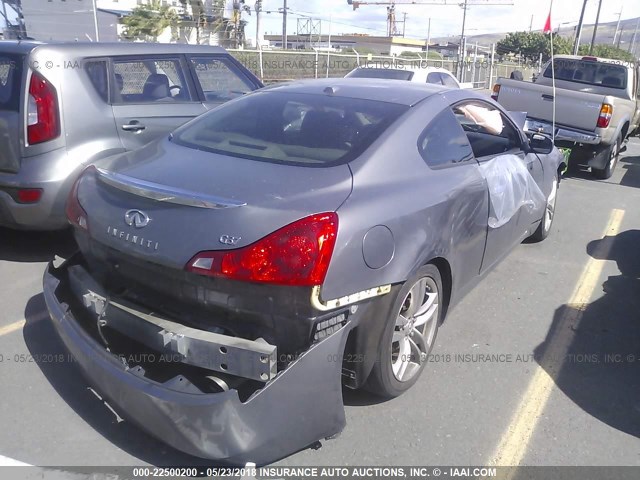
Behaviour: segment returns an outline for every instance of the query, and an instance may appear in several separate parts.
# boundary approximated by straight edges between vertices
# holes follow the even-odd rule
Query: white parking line
[[[593,257],[588,260],[571,297],[560,319],[559,325],[551,337],[542,358],[514,416],[505,433],[491,461],[491,465],[512,467],[508,472],[506,479],[511,479],[522,462],[534,432],[555,385],[556,378],[562,367],[562,361],[570,347],[583,315],[590,302],[598,283],[606,261],[598,258],[608,258],[608,251],[601,251],[597,258]],[[602,236],[613,236],[618,234],[625,214],[624,210],[615,209]]]
[[[24,327],[26,323],[25,319],[18,321],[13,323],[2,327],[0,327],[0,337],[14,332],[20,330]],[[48,311],[43,311],[29,318],[29,322],[37,322],[45,319],[49,317]]]
[[[34,466],[11,458],[0,455],[0,466]]]

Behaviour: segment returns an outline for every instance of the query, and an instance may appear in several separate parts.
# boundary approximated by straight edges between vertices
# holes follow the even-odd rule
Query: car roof
[[[263,90],[276,92],[324,95],[383,102],[412,106],[431,96],[449,91],[445,87],[436,85],[420,84],[409,82],[391,82],[386,79],[354,78],[328,78],[330,79],[302,80],[271,86]]]
[[[34,49],[47,50],[77,55],[129,55],[152,54],[184,54],[226,53],[226,50],[221,47],[202,45],[173,44],[131,42],[58,42],[18,41],[0,41],[0,51],[19,53],[26,53]]]

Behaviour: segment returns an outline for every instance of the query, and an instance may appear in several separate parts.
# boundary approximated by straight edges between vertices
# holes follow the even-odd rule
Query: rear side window
[[[85,63],[85,69],[96,92],[104,102],[108,102],[108,82],[107,65],[105,61],[89,61]]]
[[[397,69],[373,68],[359,68],[349,73],[348,78],[365,78],[388,79],[410,81],[413,77],[413,72],[405,70]]]
[[[474,159],[474,155],[465,133],[450,109],[448,108],[435,117],[420,137],[418,143],[418,150],[425,161],[430,167],[435,168],[445,166],[449,166],[466,162]]]
[[[427,79],[426,82],[430,84],[433,84],[442,85],[442,81],[441,76],[439,72],[431,72],[427,75]]]
[[[206,101],[227,101],[247,93],[255,89],[253,85],[244,79],[242,75],[234,65],[226,59],[213,57],[192,57],[191,61],[193,65],[195,73],[204,94]]]
[[[225,104],[200,117],[177,132],[173,139],[176,143],[189,147],[235,157],[293,165],[324,166],[347,162],[357,157],[377,139],[398,117],[408,110],[407,106],[376,101],[333,96],[271,91],[259,92]]]
[[[459,88],[459,86],[456,80],[450,75],[446,73],[441,73],[442,81],[445,86],[452,88]]]
[[[191,101],[192,98],[187,85],[185,72],[179,59],[166,58],[156,59],[146,57],[142,59],[114,60],[114,103],[146,103]]]
[[[501,112],[490,104],[480,101],[472,101],[458,104],[453,107],[453,112],[457,120],[466,134],[474,154],[476,158],[491,157],[522,148],[520,136],[518,132]]]
[[[20,93],[20,87],[22,75],[22,57],[15,55],[0,55],[0,110],[19,111]]]

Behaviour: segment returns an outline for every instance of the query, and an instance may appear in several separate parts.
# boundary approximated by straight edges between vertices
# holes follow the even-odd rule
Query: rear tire
[[[610,147],[609,152],[607,163],[604,169],[592,169],[592,172],[595,177],[599,179],[609,179],[612,175],[614,171],[619,159],[621,146],[622,142],[622,138],[620,134],[614,144]]]
[[[398,292],[392,310],[392,318],[388,319],[376,357],[376,362],[365,386],[367,390],[382,397],[391,398],[399,396],[415,384],[424,369],[430,352],[434,344],[443,311],[442,280],[438,269],[431,263],[420,268],[416,274],[406,282]]]

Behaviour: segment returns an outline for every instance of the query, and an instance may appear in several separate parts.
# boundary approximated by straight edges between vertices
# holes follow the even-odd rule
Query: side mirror
[[[549,136],[537,133],[534,133],[529,136],[529,142],[530,148],[533,153],[547,155],[552,153],[554,148],[553,140]]]

